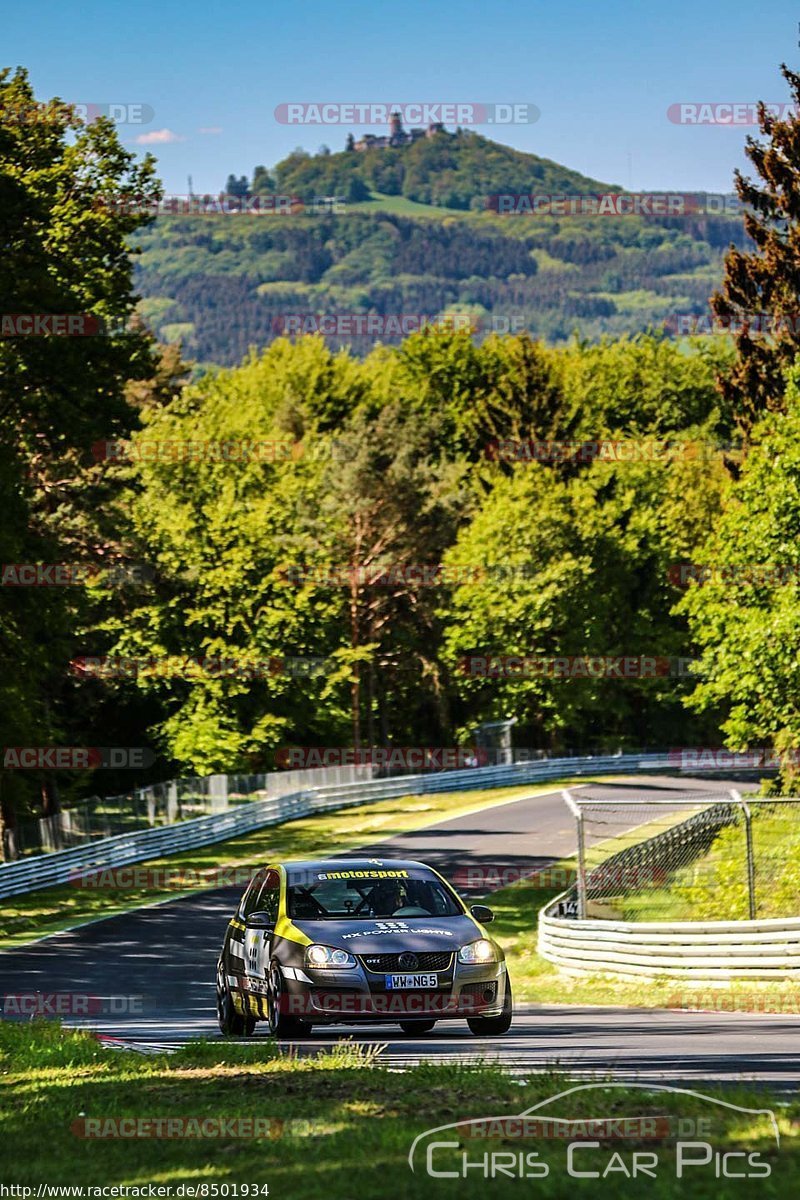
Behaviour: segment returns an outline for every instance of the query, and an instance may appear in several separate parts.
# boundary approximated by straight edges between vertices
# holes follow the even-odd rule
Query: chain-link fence
[[[92,797],[48,817],[19,820],[13,828],[6,827],[3,832],[2,859],[12,861],[24,856],[72,848],[96,840],[224,811],[233,805],[264,798],[274,798],[308,787],[335,786],[373,778],[377,772],[371,765],[355,765],[243,775],[216,775],[167,781],[114,796]]]
[[[463,762],[442,760],[438,766],[435,757],[429,762],[404,761],[402,751],[393,757],[390,766],[382,765],[380,761],[255,773],[190,777],[151,785],[113,796],[94,796],[46,818],[19,818],[14,827],[4,827],[0,860],[13,861],[20,857],[71,848],[90,841],[220,812],[232,805],[262,798],[276,798],[304,788],[334,786],[397,775],[426,773],[430,771],[544,761],[549,757],[545,750],[518,748],[514,750],[496,749],[482,750],[472,759],[466,754]],[[583,757],[590,752],[566,752],[565,757]]]
[[[576,880],[559,906],[560,916],[629,921],[702,921],[800,917],[800,799],[742,798],[736,790],[711,798],[708,793],[682,799],[588,800],[564,793],[576,821],[578,850]]]
[[[508,765],[545,764],[553,760],[545,750],[524,748],[489,748],[471,754],[464,752],[426,759],[399,751],[384,762],[376,753],[376,761],[334,766],[310,767],[253,774],[216,775],[172,780],[109,797],[91,797],[47,818],[18,819],[14,826],[4,826],[0,856],[6,862],[24,856],[71,848],[91,841],[192,818],[219,813],[233,805],[261,798],[275,798],[303,788],[324,787],[409,774],[443,773],[454,770]],[[622,772],[627,751],[605,748],[594,751],[559,751],[557,761],[570,765],[565,774],[581,774],[578,764],[619,758]],[[637,770],[664,769],[664,761],[656,763],[657,757],[672,759],[673,752],[656,748],[638,749],[636,756],[653,756],[653,765],[639,763]],[[640,825],[648,821],[647,813],[637,818],[628,813],[627,822]],[[768,771],[759,765],[753,768],[762,776]],[[609,828],[609,838],[617,836],[613,828]]]

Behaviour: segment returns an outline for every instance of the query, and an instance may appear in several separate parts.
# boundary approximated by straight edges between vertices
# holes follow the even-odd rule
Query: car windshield
[[[452,895],[434,876],[402,870],[387,872],[343,871],[311,872],[304,878],[289,878],[287,897],[289,918],[309,920],[399,918],[407,919],[455,916],[463,912]]]

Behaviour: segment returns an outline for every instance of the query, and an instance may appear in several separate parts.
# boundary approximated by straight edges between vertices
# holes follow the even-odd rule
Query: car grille
[[[400,964],[401,954],[378,954],[361,956],[361,962],[368,971],[379,973],[417,973],[421,971],[443,971],[449,968],[452,957],[452,952],[416,952],[417,965],[413,967]]]

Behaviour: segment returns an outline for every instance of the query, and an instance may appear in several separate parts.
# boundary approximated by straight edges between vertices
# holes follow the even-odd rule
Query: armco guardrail
[[[549,915],[556,901],[541,911],[539,919],[539,952],[552,963],[571,973],[609,974],[626,978],[659,977],[699,982],[734,979],[775,980],[800,978],[800,918],[707,922],[621,922],[605,920],[572,920]]]
[[[248,832],[320,812],[400,796],[511,786],[568,777],[670,768],[669,755],[634,754],[598,757],[553,759],[491,767],[483,767],[414,776],[402,776],[339,786],[307,789],[275,798],[251,801],[221,813],[98,840],[85,846],[0,864],[0,898],[68,882],[81,872],[127,865],[223,841]]]

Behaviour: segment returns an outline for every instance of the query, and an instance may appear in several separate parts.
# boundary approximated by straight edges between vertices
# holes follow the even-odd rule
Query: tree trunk
[[[352,664],[353,675],[351,686],[351,701],[353,736],[353,745],[355,750],[360,749],[361,741],[360,716],[360,663],[356,662]],[[351,571],[350,600],[351,648],[356,650],[360,644],[359,633],[358,588],[357,572]]]
[[[0,774],[0,857],[5,861],[13,861],[18,857],[17,834],[17,816],[13,797],[9,795],[7,783]]]
[[[42,817],[48,817],[61,812],[60,797],[56,781],[51,775],[45,775],[42,779],[40,791],[41,799]]]
[[[374,716],[375,694],[375,679],[376,675],[374,662],[372,660],[369,664],[367,682],[367,736],[370,748],[375,746],[375,720]]]

